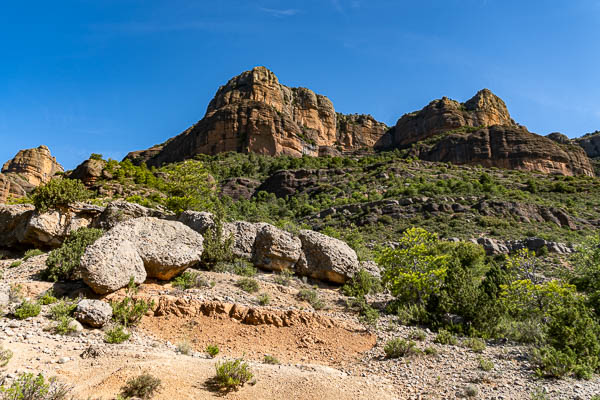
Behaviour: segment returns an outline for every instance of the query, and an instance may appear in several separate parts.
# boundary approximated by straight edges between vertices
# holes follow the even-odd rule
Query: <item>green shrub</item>
[[[530,399],[533,400],[549,400],[548,394],[544,388],[536,388],[531,394]],[[593,396],[591,400],[595,400]]]
[[[59,319],[57,324],[54,328],[54,333],[61,335],[66,335],[75,331],[75,327],[70,323],[74,321],[74,319],[73,318],[65,316],[64,316]]]
[[[236,286],[237,286],[243,290],[248,293],[254,293],[258,291],[260,287],[257,281],[251,278],[241,278],[236,282]]]
[[[475,397],[479,394],[479,390],[478,389],[475,385],[470,384],[465,387],[465,396],[471,398],[471,397]]]
[[[123,326],[118,325],[106,331],[104,339],[106,343],[113,344],[119,344],[129,339],[131,335],[125,331]]]
[[[15,268],[19,267],[22,263],[24,261],[20,260],[19,260],[12,262],[9,266],[9,268]]]
[[[261,293],[257,298],[258,302],[261,306],[265,306],[269,304],[270,302],[270,297],[268,293]]]
[[[356,273],[349,282],[348,282],[342,287],[342,291],[346,296],[359,297],[363,297],[371,293],[375,293],[381,290],[381,284],[379,280],[370,274],[366,270],[362,269]]]
[[[493,361],[483,357],[479,357],[478,362],[479,360],[479,368],[484,371],[488,372],[492,370],[494,368],[494,364]]]
[[[225,216],[225,212],[222,206],[218,206],[213,216],[214,220],[214,226],[208,229],[204,234],[204,240],[203,244],[204,248],[201,258],[201,262],[210,268],[220,262],[230,262],[234,260],[234,256],[232,251],[234,240],[232,235],[226,236],[224,230]]]
[[[458,342],[457,338],[451,333],[447,330],[441,329],[436,336],[434,340],[435,343],[446,345],[456,345]]]
[[[185,340],[177,344],[177,351],[182,354],[187,355],[191,354],[192,350],[191,346],[188,340]]]
[[[486,344],[484,340],[477,338],[469,338],[465,340],[464,339],[463,343],[466,347],[470,348],[473,352],[480,353],[484,351],[486,347]]]
[[[12,351],[8,349],[3,349],[1,345],[0,348],[0,368],[7,366],[8,362],[9,362],[13,355]]]
[[[531,360],[532,364],[536,369],[536,373],[540,376],[559,378],[570,375],[574,370],[576,366],[576,362],[572,354],[568,354],[549,346],[548,346],[537,349],[534,349],[531,355]]]
[[[152,398],[161,385],[161,380],[147,373],[145,373],[135,378],[129,379],[121,389],[121,395],[127,398],[135,397],[143,399],[148,399]]]
[[[419,352],[414,341],[409,341],[399,338],[393,339],[387,342],[384,347],[384,352],[387,358],[399,358],[416,354]]]
[[[207,354],[213,358],[217,356],[215,355],[218,355],[220,351],[218,346],[216,345],[208,345],[205,351],[206,351]]]
[[[56,303],[59,300],[55,297],[54,297],[52,289],[49,289],[49,290],[45,292],[38,298],[38,302],[43,305],[47,305]]]
[[[249,365],[241,359],[231,361],[217,362],[216,367],[216,374],[215,381],[219,387],[225,390],[234,390],[238,388],[251,380],[254,376],[250,369]]]
[[[284,269],[276,275],[275,275],[274,279],[275,283],[276,283],[283,286],[289,286],[291,283],[294,273],[292,270],[288,269]]]
[[[438,351],[435,347],[429,346],[424,349],[424,353],[427,355],[437,355],[438,353]]]
[[[249,262],[245,260],[238,258],[232,261],[220,261],[215,264],[211,269],[212,271],[222,273],[231,273],[242,276],[251,277],[256,275],[257,269]]]
[[[127,296],[119,302],[113,301],[111,304],[113,311],[113,320],[125,327],[137,325],[148,310],[154,307],[154,299],[149,302],[143,299],[135,299],[131,297],[134,288],[133,279],[131,279],[128,291]]]
[[[424,306],[415,304],[406,305],[398,306],[393,313],[397,315],[399,323],[404,325],[419,324],[425,324],[429,322],[430,318],[429,314]]]
[[[103,159],[103,155],[98,153],[92,153],[89,158],[91,160],[95,160],[102,161]]]
[[[317,291],[312,289],[302,289],[297,293],[297,298],[302,301],[308,302],[315,310],[319,310],[324,308],[326,306],[323,302],[319,297]]]
[[[20,373],[13,381],[10,387],[0,386],[0,398],[3,400],[66,400],[71,398],[69,395],[71,389],[65,385],[58,382],[53,378],[46,381],[42,374],[35,375],[31,373]]]
[[[77,306],[77,303],[70,303],[64,300],[61,300],[51,307],[50,312],[51,319],[58,321],[66,317],[70,317],[73,313]]]
[[[275,365],[280,364],[279,360],[275,357],[270,355],[265,355],[262,363]]]
[[[33,192],[31,199],[37,211],[42,212],[59,207],[64,207],[72,203],[85,200],[91,197],[91,193],[86,188],[84,184],[79,180],[63,179],[53,179],[47,184],[37,187]]]
[[[185,290],[193,288],[210,287],[210,284],[206,280],[201,274],[197,272],[192,272],[186,271],[172,280],[172,284],[173,286],[183,290]]]
[[[422,341],[426,339],[426,332],[422,329],[418,328],[410,332],[409,337],[410,339],[415,340]]]
[[[80,260],[87,247],[95,242],[103,233],[102,229],[86,228],[82,228],[73,231],[59,249],[54,250],[50,253],[46,262],[47,267],[42,274],[45,279],[56,282],[60,280],[65,280],[74,279],[80,265]]]
[[[23,301],[21,304],[14,312],[15,317],[19,319],[24,319],[37,316],[41,310],[41,306],[36,303],[32,303],[28,301]]]
[[[40,255],[44,254],[44,252],[38,249],[30,249],[25,252],[23,259],[23,261],[27,261],[30,258]]]

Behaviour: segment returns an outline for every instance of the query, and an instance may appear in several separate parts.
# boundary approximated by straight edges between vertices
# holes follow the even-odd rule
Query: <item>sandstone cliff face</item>
[[[587,155],[591,158],[596,158],[600,157],[600,133],[596,132],[596,133],[579,138],[574,140],[574,142],[583,148]]]
[[[7,161],[2,168],[0,175],[0,202],[6,202],[8,198],[13,197],[15,198],[24,196],[38,186],[47,183],[58,172],[64,171],[62,167],[51,154],[47,146],[41,146],[37,148],[22,150],[11,160]]]
[[[509,169],[536,171],[552,174],[594,176],[593,168],[588,158],[583,150],[577,146],[568,144],[560,145],[550,139],[528,132],[524,127],[495,125],[467,133],[451,133],[444,136],[432,146],[415,146],[414,150],[419,158],[430,161],[448,162],[458,164],[472,164]]]
[[[269,155],[287,155],[299,157],[305,154],[316,156],[329,153],[328,148],[336,148],[343,151],[372,146],[388,127],[369,116],[344,116],[337,114],[330,100],[305,88],[290,88],[281,84],[274,73],[263,67],[257,67],[233,78],[218,90],[208,107],[204,118],[186,131],[162,144],[143,151],[129,153],[127,158],[152,165],[160,165],[185,159],[200,153],[209,154],[231,151]]]

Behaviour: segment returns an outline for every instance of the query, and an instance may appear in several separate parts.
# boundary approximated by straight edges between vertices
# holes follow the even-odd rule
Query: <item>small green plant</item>
[[[220,351],[218,346],[216,345],[208,345],[205,350],[208,355],[213,358],[217,356],[218,355]]]
[[[280,364],[279,360],[275,357],[270,355],[265,355],[263,359],[263,363],[267,364],[271,364],[275,365]]]
[[[155,304],[153,299],[149,302],[143,299],[135,299],[131,296],[137,292],[133,278],[130,278],[126,297],[119,302],[113,301],[111,304],[113,311],[113,320],[125,327],[137,325],[149,309],[153,308]]]
[[[291,283],[294,273],[292,270],[288,269],[284,269],[274,277],[274,281],[278,284],[284,286],[289,286]]]
[[[22,263],[24,261],[20,260],[19,260],[12,262],[9,266],[9,268],[15,268],[19,267]]]
[[[465,396],[469,398],[471,398],[476,397],[479,393],[477,386],[470,384],[465,387]]]
[[[190,355],[192,351],[191,345],[190,344],[188,340],[183,340],[177,344],[177,351],[182,354],[186,355]]]
[[[79,180],[63,179],[54,179],[42,186],[37,187],[33,192],[31,199],[37,211],[42,213],[50,209],[67,206],[71,203],[79,201],[83,201],[91,197],[91,193],[86,188],[84,184]]]
[[[65,385],[57,382],[55,378],[50,378],[47,382],[42,374],[35,375],[31,373],[22,373],[17,376],[9,387],[0,386],[0,398],[4,400],[65,400],[70,399],[69,393],[72,389]]]
[[[429,346],[424,349],[424,353],[427,355],[431,355],[433,356],[438,354],[439,353],[437,349],[435,347]]]
[[[479,360],[479,368],[484,371],[488,372],[492,370],[494,368],[494,364],[493,361],[483,357],[479,357],[478,362]]]
[[[76,278],[79,269],[81,257],[87,247],[95,242],[103,233],[102,229],[88,228],[82,228],[73,231],[61,246],[61,247],[52,251],[49,255],[46,261],[46,268],[42,273],[44,279],[55,282],[62,280],[67,280]]]
[[[387,358],[399,358],[416,354],[419,352],[414,341],[408,341],[400,338],[396,338],[389,341],[385,344],[384,348],[384,352]]]
[[[38,302],[43,305],[48,305],[56,303],[59,300],[55,297],[54,297],[52,289],[45,291],[38,299]]]
[[[13,355],[13,352],[8,349],[4,349],[1,345],[0,347],[0,368],[6,367]]]
[[[121,395],[126,398],[134,397],[144,399],[149,399],[153,397],[161,385],[161,380],[148,373],[144,373],[135,378],[129,379],[121,389]]]
[[[576,369],[576,364],[574,357],[561,351],[549,346],[548,346],[537,349],[534,349],[531,355],[531,361],[536,369],[536,374],[541,377],[561,378],[569,375]]]
[[[186,289],[205,287],[210,287],[210,284],[206,280],[200,273],[196,272],[186,271],[177,277],[172,281],[172,285],[182,290],[188,290]]]
[[[434,343],[442,344],[447,345],[456,345],[458,342],[457,338],[451,333],[449,331],[441,329],[436,336],[434,340]]]
[[[236,286],[237,286],[243,290],[248,293],[254,293],[258,291],[260,287],[257,281],[251,278],[241,278],[236,282]]]
[[[73,313],[77,306],[77,303],[70,303],[64,300],[59,300],[55,305],[51,307],[50,311],[50,315],[51,319],[58,321],[64,319],[62,318],[70,317]]]
[[[427,335],[426,334],[425,330],[421,329],[422,328],[418,328],[410,332],[409,337],[409,339],[414,340],[421,341],[425,340]]]
[[[41,312],[41,307],[39,304],[30,302],[25,300],[21,304],[14,312],[15,317],[19,319],[24,319],[37,316]]]
[[[265,306],[269,304],[270,302],[270,297],[268,293],[262,293],[257,296],[258,303],[262,306]]]
[[[28,259],[39,255],[40,255],[45,253],[39,249],[30,249],[25,252],[23,259],[23,261],[27,261]]]
[[[9,293],[9,303],[14,303],[21,302],[23,298],[22,290],[23,291],[21,284],[13,284],[10,286]]]
[[[118,325],[106,331],[104,339],[106,343],[113,344],[119,344],[124,342],[129,339],[131,335],[125,331],[124,326]]]
[[[469,338],[465,340],[464,339],[463,343],[466,347],[470,348],[473,352],[477,353],[481,353],[485,350],[486,346],[486,344],[484,340],[477,338]]]
[[[229,361],[217,362],[216,367],[216,374],[215,381],[219,387],[225,390],[235,390],[251,380],[254,376],[250,369],[249,365],[241,359],[237,359],[233,361]]]
[[[300,290],[297,295],[297,298],[302,301],[308,302],[315,310],[319,310],[324,308],[324,303],[319,297],[317,291],[312,289],[305,289]]]
[[[63,316],[58,320],[58,324],[54,327],[54,333],[61,335],[66,335],[76,331],[75,327],[71,324],[74,320],[73,318],[65,316]]]
[[[371,275],[366,270],[362,269],[353,276],[351,280],[342,287],[342,291],[346,296],[359,297],[363,297],[371,293],[377,292],[381,290],[381,284],[379,280]]]
[[[537,387],[531,394],[530,399],[533,400],[549,400],[549,398],[545,389],[540,387]],[[598,399],[594,399],[598,396],[594,396],[591,400],[596,400]]]
[[[92,153],[89,158],[91,159],[89,160],[95,160],[102,161],[103,159],[103,155],[98,153]]]

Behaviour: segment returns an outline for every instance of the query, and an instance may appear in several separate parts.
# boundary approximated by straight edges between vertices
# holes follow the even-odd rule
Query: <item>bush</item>
[[[251,278],[241,278],[236,282],[236,286],[237,286],[243,290],[248,293],[254,293],[258,291],[260,287],[257,281]]]
[[[186,289],[205,287],[210,287],[210,284],[206,280],[201,274],[197,272],[193,272],[185,271],[184,273],[178,276],[172,281],[172,285],[182,290],[188,290]]]
[[[473,351],[477,353],[481,353],[485,350],[486,346],[486,344],[484,340],[477,338],[469,338],[465,340],[464,340],[463,344],[467,347],[469,348]]]
[[[86,248],[102,236],[103,232],[101,229],[87,228],[82,228],[73,231],[59,249],[54,250],[50,253],[46,262],[47,267],[42,274],[45,279],[56,282],[60,280],[65,280],[74,279],[80,265],[80,260]]]
[[[121,389],[121,395],[127,398],[135,397],[143,399],[148,399],[152,398],[161,385],[161,380],[147,373],[145,373],[137,377],[129,380],[125,384]]]
[[[419,352],[414,341],[409,341],[399,338],[393,339],[387,342],[384,347],[384,351],[387,358],[399,358],[416,354]]]
[[[211,269],[212,271],[222,273],[231,273],[242,276],[251,277],[256,275],[257,269],[249,262],[245,260],[239,258],[232,261],[220,261],[215,264]]]
[[[549,346],[533,350],[531,356],[532,365],[536,368],[536,373],[540,376],[559,378],[570,375],[570,373],[574,371],[576,364],[574,357],[570,354],[564,353]]]
[[[471,385],[467,385],[465,389],[465,396],[468,397],[476,397],[479,393],[479,392],[478,388],[474,385],[470,384]]]
[[[312,289],[302,289],[297,293],[297,298],[302,301],[308,302],[315,310],[323,309],[325,305],[319,297],[317,291]]]
[[[75,303],[69,303],[64,300],[61,300],[53,306],[50,310],[51,319],[58,321],[66,317],[70,317],[78,305]]]
[[[435,347],[429,346],[424,349],[424,353],[427,355],[437,355],[438,353],[438,351]]]
[[[241,359],[231,361],[217,362],[216,367],[216,375],[215,380],[219,387],[226,390],[234,390],[242,386],[253,378],[253,374],[250,369],[249,365]]]
[[[53,179],[48,183],[35,189],[31,197],[32,202],[38,212],[44,212],[50,209],[67,206],[71,203],[79,201],[83,201],[91,197],[91,193],[86,188],[84,184],[79,180],[63,179]]]
[[[265,306],[269,304],[270,302],[270,297],[268,293],[261,293],[257,298],[258,302],[261,306]]]
[[[422,329],[418,328],[410,332],[409,337],[410,339],[415,340],[422,341],[426,339],[426,332]]]
[[[37,316],[41,310],[41,306],[36,303],[32,303],[28,301],[23,301],[21,304],[14,312],[15,317],[19,319],[24,319]]]
[[[262,363],[275,365],[280,364],[279,360],[275,357],[270,355],[265,355]]]
[[[187,355],[191,354],[192,350],[191,346],[188,340],[185,340],[177,344],[177,351],[182,354]]]
[[[0,368],[7,366],[8,362],[9,362],[13,355],[12,351],[8,349],[3,349],[0,345]]]
[[[294,273],[292,270],[288,269],[284,269],[274,277],[274,281],[278,284],[284,286],[289,286],[293,277]]]
[[[125,298],[119,302],[110,302],[113,310],[113,319],[125,327],[137,325],[148,310],[154,307],[154,300],[152,300],[148,303],[143,299],[134,299],[130,296],[132,288],[132,282],[130,282],[130,290]]]
[[[479,368],[484,371],[488,372],[492,370],[494,367],[494,365],[493,361],[490,360],[483,357],[479,357]]]
[[[381,290],[381,284],[379,280],[370,274],[366,270],[362,269],[353,276],[351,280],[342,287],[342,291],[346,296],[357,297],[363,297],[371,293],[375,293]]]
[[[53,292],[52,289],[50,289],[42,294],[38,299],[38,302],[43,305],[47,305],[52,304],[57,302],[58,300],[57,298],[53,296]]]
[[[66,335],[75,331],[75,327],[70,324],[74,321],[74,319],[70,317],[64,316],[65,317],[61,317],[58,321],[58,323],[54,328],[54,333],[61,335]]]
[[[125,331],[123,326],[118,325],[107,331],[106,331],[104,339],[106,343],[113,344],[119,344],[129,339],[131,335]]]
[[[44,252],[38,249],[30,249],[25,252],[23,259],[23,261],[27,261],[30,258],[40,255],[44,254]]]
[[[47,382],[42,374],[36,375],[29,373],[22,373],[17,376],[9,387],[0,386],[0,399],[5,400],[66,400],[70,398],[68,395],[71,389],[63,384],[59,383],[53,378],[49,379]]]
[[[439,331],[434,340],[434,344],[435,343],[446,345],[456,345],[458,342],[457,338],[451,333],[448,331],[443,329]]]
[[[208,345],[205,351],[206,351],[207,354],[213,358],[217,356],[215,355],[218,355],[220,351],[217,345]]]
[[[201,262],[206,266],[210,268],[220,262],[230,262],[234,260],[232,249],[233,247],[233,235],[225,236],[224,230],[225,216],[225,212],[222,206],[218,206],[213,216],[214,220],[214,226],[208,229],[204,234],[204,240],[203,244],[204,248],[201,258]]]
[[[12,262],[9,266],[9,268],[15,268],[19,267],[22,263],[24,261],[20,260],[19,260]]]

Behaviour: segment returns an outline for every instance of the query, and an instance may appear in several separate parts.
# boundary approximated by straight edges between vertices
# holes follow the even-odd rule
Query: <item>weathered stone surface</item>
[[[235,200],[244,199],[250,199],[254,193],[257,187],[260,186],[260,181],[253,179],[246,178],[240,177],[228,179],[221,184],[221,192],[222,194],[230,197]]]
[[[580,138],[575,139],[574,142],[578,145],[583,148],[589,158],[600,158],[600,132],[594,132],[596,133],[586,135]]]
[[[224,236],[227,237],[232,236],[233,240],[232,252],[235,256],[251,260],[255,253],[255,244],[258,232],[260,230],[268,224],[264,223],[253,223],[242,221],[235,221],[233,222],[224,224]]]
[[[338,147],[342,150],[352,150],[375,142],[386,126],[367,116],[338,116],[330,100],[305,88],[290,88],[280,84],[276,76],[265,67],[257,67],[233,78],[225,85],[220,88],[211,102],[203,119],[179,135],[162,144],[147,150],[130,153],[127,157],[138,162],[144,161],[149,165],[160,165],[189,158],[199,153],[212,154],[229,151],[270,155],[287,155],[299,157],[305,154],[317,156],[321,147]],[[338,124],[338,117],[343,121]]]
[[[0,242],[3,247],[12,247],[21,242],[24,236],[25,230],[28,222],[34,212],[34,206],[25,204],[21,205],[10,205],[0,204]]]
[[[131,203],[121,200],[116,200],[109,203],[100,216],[95,220],[94,225],[98,227],[106,230],[110,229],[119,223],[127,220],[142,217],[152,217],[164,219],[172,216],[171,213],[161,211],[145,207],[135,203]]]
[[[6,310],[10,303],[10,284],[8,283],[4,283],[0,282],[0,310]]]
[[[152,217],[142,217],[123,222],[117,225],[105,235],[130,242],[134,247],[143,261],[148,277],[157,278],[163,280],[168,280],[179,274],[192,265],[200,261],[203,249],[203,236],[180,222],[174,221],[162,220]]]
[[[261,268],[276,271],[280,271],[292,268],[300,258],[302,245],[300,239],[287,232],[270,225],[266,224],[257,231],[254,247],[254,264]]]
[[[19,151],[13,159],[8,161],[3,165],[0,176],[0,203],[6,202],[9,197],[17,198],[22,197],[33,190],[36,187],[46,183],[58,172],[62,172],[63,168],[51,154],[47,146],[39,146],[38,148],[28,149]]]
[[[179,216],[178,221],[189,227],[200,234],[204,234],[208,229],[212,229],[214,226],[214,217],[212,213],[206,212],[201,212],[186,210]]]
[[[102,294],[107,294],[127,286],[132,276],[136,284],[140,284],[144,282],[147,276],[143,261],[136,248],[130,241],[123,237],[116,235],[105,234],[94,243],[87,248],[81,259],[80,268],[80,272],[83,280],[95,293]]]
[[[300,192],[306,193],[307,195],[314,194],[318,191],[320,182],[327,182],[334,179],[338,180],[349,171],[342,169],[327,170],[323,169],[314,170],[308,169],[298,169],[296,170],[285,170],[279,171],[269,177],[256,189],[256,193],[263,191],[274,194],[278,197],[292,196]]]
[[[66,174],[66,177],[70,179],[76,179],[80,180],[87,186],[91,186],[95,184],[99,178],[103,177],[103,170],[106,165],[106,161],[93,159],[88,159],[79,165],[72,171]]]
[[[82,323],[95,328],[100,328],[102,327],[111,320],[113,313],[111,305],[103,301],[99,300],[83,299],[77,305],[74,315],[77,320]]]
[[[313,278],[338,283],[344,283],[356,273],[360,268],[359,262],[357,257],[355,251],[344,242],[317,232],[308,230],[302,230],[299,235],[302,245],[302,254],[296,266],[296,271],[301,275],[306,275]]]

